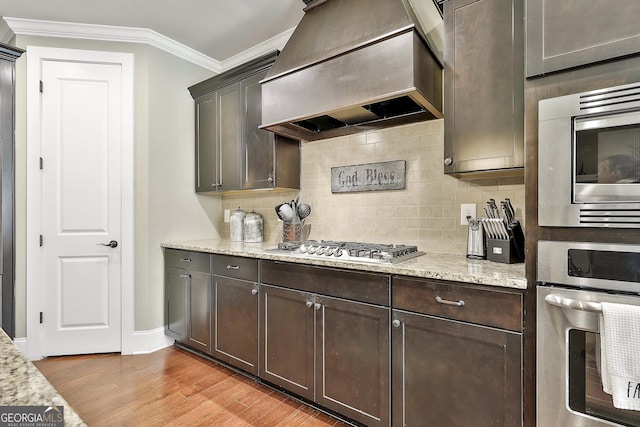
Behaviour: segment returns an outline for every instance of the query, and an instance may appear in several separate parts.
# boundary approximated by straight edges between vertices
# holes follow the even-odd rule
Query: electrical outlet
[[[461,204],[461,211],[460,224],[463,225],[468,225],[468,217],[473,218],[477,217],[476,216],[476,204]]]
[[[230,221],[230,210],[228,209],[224,209],[224,221],[225,223],[229,223]]]

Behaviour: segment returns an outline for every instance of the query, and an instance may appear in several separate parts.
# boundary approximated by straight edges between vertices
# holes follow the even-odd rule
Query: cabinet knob
[[[453,159],[450,157],[446,157],[444,160],[444,165],[449,166],[453,164]]]
[[[306,305],[307,308],[312,308],[314,304],[312,301],[306,301],[305,305]]]
[[[267,180],[269,183],[272,183],[274,180],[272,176],[269,176]]]
[[[251,292],[251,294],[255,296],[256,295],[258,294],[258,289],[254,288],[253,288]]]
[[[320,310],[322,308],[322,304],[318,303],[315,303],[315,307],[314,305],[315,310]]]
[[[401,321],[397,319],[394,319],[392,322],[392,326],[395,328],[399,328],[401,325]]]

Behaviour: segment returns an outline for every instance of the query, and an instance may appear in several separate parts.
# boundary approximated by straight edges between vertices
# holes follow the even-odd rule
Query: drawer
[[[206,273],[211,273],[211,255],[207,253],[187,251],[172,249],[165,249],[165,265],[187,269],[192,271],[196,271]]]
[[[425,314],[437,316],[515,331],[522,331],[523,321],[523,296],[521,292],[483,287],[479,285],[469,285],[435,280],[400,277],[392,277],[392,304],[394,308]]]
[[[255,282],[258,282],[258,260],[254,258],[248,258],[233,256],[221,255],[213,255],[213,274],[223,276],[244,280]]]
[[[269,284],[303,291],[379,305],[389,306],[390,300],[390,277],[387,275],[346,270],[267,260],[261,260],[261,283]]]

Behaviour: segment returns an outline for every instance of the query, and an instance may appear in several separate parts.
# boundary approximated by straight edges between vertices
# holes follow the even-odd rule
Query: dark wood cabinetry
[[[167,249],[165,253],[165,334],[189,346],[209,354],[211,350],[211,289],[212,285],[210,255],[201,253],[179,251]]]
[[[261,265],[262,361],[260,377],[329,409],[369,426],[388,426],[390,419],[389,296],[389,276],[268,261],[262,260]],[[345,298],[346,293],[356,292],[385,305],[375,305]]]
[[[257,260],[251,259],[218,255],[213,255],[213,285],[212,332],[213,342],[211,354],[215,357],[252,374],[258,375],[258,293]]]
[[[527,0],[526,75],[530,77],[633,54],[640,52],[640,29],[637,18],[640,14],[640,3],[634,0],[620,0],[612,2],[573,0],[558,2],[547,0]]]
[[[393,425],[415,426],[434,425],[443,427],[464,426],[521,426],[523,421],[522,408],[522,297],[521,293],[429,280],[393,277],[392,343],[393,366],[392,371]]]
[[[449,0],[444,5],[445,40],[444,101],[445,126],[444,133],[444,172],[453,174],[484,171],[520,170],[524,167],[524,82],[524,47],[523,0]]]
[[[278,55],[274,52],[188,88],[195,101],[196,113],[196,192],[203,193],[227,192],[241,190],[277,188],[300,188],[300,142],[279,136],[258,127],[261,123],[261,87],[259,83],[265,76]]]
[[[0,166],[1,182],[0,237],[0,277],[1,281],[0,292],[0,326],[12,339],[15,334],[15,312],[14,255],[15,251],[14,224],[14,123],[15,76],[15,61],[21,56],[24,51],[18,48],[0,43]]]

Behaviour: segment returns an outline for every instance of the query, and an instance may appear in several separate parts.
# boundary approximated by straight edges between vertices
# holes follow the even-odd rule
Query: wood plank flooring
[[[174,425],[235,427],[248,426],[301,426],[310,427],[347,425],[327,415],[226,368],[176,347],[169,347],[150,354],[129,356],[110,354],[50,357],[34,363],[57,390],[78,413],[89,426],[160,426]]]

